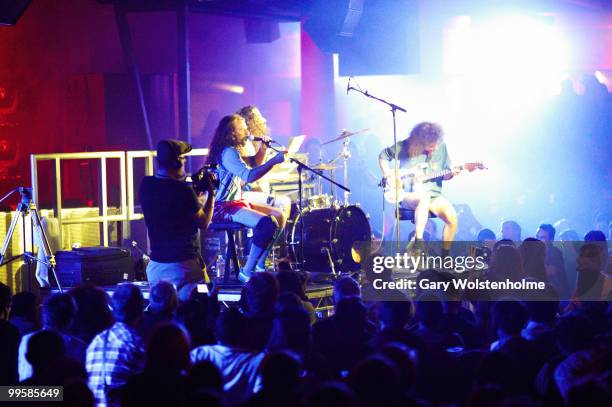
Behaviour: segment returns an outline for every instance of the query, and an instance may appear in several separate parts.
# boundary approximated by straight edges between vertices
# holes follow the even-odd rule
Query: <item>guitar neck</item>
[[[452,170],[448,169],[444,170],[442,170],[428,174],[422,178],[422,182],[427,182],[434,179],[440,178],[449,174],[452,173]]]

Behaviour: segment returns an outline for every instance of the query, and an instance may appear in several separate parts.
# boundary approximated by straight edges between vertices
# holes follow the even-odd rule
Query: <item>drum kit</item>
[[[368,215],[357,205],[349,203],[350,190],[344,187],[349,185],[348,161],[351,156],[349,147],[350,137],[370,130],[364,129],[356,132],[343,131],[339,136],[320,145],[322,146],[342,140],[343,144],[342,150],[335,158],[328,162],[320,161],[309,169],[317,177],[314,194],[305,199],[298,199],[297,212],[287,224],[287,243],[290,253],[297,263],[297,267],[312,274],[337,277],[345,273],[354,273],[359,271],[364,254],[365,246],[371,239],[371,228]],[[343,186],[334,181],[334,172],[338,167],[337,162],[343,160]],[[323,194],[322,179],[330,180],[332,187],[331,194]],[[336,200],[334,185],[344,189],[343,201]],[[329,171],[329,178],[323,173]]]

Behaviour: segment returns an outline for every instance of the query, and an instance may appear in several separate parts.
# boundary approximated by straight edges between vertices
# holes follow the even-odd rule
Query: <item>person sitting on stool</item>
[[[218,175],[220,185],[217,194],[217,201],[215,205],[215,221],[232,221],[254,229],[254,233],[247,261],[244,267],[240,272],[239,279],[244,282],[248,281],[260,257],[265,254],[267,248],[276,234],[278,225],[273,215],[277,210],[270,206],[244,200],[242,194],[242,189],[245,183],[251,183],[261,178],[277,164],[284,163],[286,152],[279,152],[272,158],[264,163],[253,168],[249,167],[242,158],[239,151],[246,143],[248,135],[247,125],[241,116],[234,114],[222,118],[215,132],[209,151],[208,164],[217,166],[216,171]]]

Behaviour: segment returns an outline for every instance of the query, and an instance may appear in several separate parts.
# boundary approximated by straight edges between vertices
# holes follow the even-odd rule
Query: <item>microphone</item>
[[[348,78],[347,87],[346,93],[348,96],[348,94],[351,89],[350,84],[351,77]]]
[[[263,138],[254,136],[252,135],[250,135],[246,138],[250,141],[258,141],[262,142],[267,145],[274,144],[280,144],[273,140],[267,141],[266,142]]]

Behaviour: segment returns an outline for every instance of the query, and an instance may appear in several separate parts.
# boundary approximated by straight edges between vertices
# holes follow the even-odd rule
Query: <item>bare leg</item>
[[[422,240],[426,224],[429,218],[430,202],[430,198],[428,192],[412,192],[407,194],[403,202],[403,206],[414,209],[415,213],[415,239]]]
[[[450,247],[457,231],[458,225],[457,213],[451,203],[447,199],[442,196],[438,196],[431,201],[429,208],[429,210],[444,222],[443,237],[443,248],[450,251]]]

